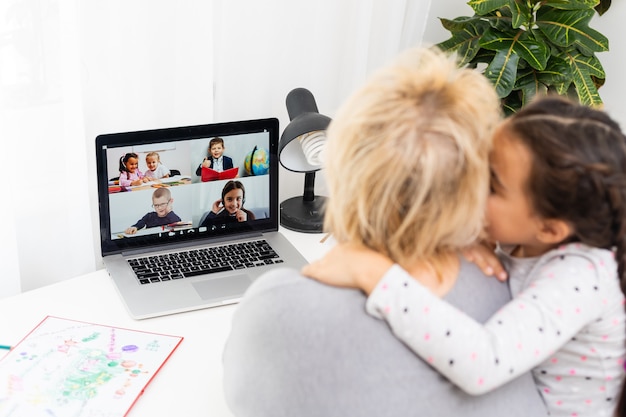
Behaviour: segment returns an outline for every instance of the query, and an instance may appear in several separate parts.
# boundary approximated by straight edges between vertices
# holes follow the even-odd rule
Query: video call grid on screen
[[[143,229],[134,234],[128,234],[124,231],[134,224],[146,214],[154,211],[152,198],[154,191],[164,186],[171,192],[172,210],[184,223],[190,223],[191,227],[201,233],[218,233],[232,225],[226,224],[200,228],[200,222],[210,212],[214,202],[221,199],[222,190],[228,179],[203,182],[201,176],[196,175],[196,170],[209,155],[208,150],[211,137],[131,146],[110,147],[106,148],[108,181],[109,187],[109,210],[111,240],[151,235],[165,235],[189,233],[189,231],[155,227]],[[244,208],[254,213],[256,221],[269,218],[270,214],[270,179],[267,173],[254,175],[246,170],[245,161],[255,149],[270,158],[269,147],[269,131],[234,135],[220,135],[224,142],[224,155],[232,159],[234,168],[238,168],[238,174],[234,180],[241,182],[245,188],[245,199]],[[147,170],[146,157],[149,152],[157,152],[161,163],[169,170],[179,171],[180,175],[125,189],[116,185],[114,179],[120,175],[119,168],[120,158],[130,151],[138,155],[139,171],[145,174]]]

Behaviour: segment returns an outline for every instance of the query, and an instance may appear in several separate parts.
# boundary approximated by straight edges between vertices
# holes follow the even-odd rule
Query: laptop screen
[[[222,238],[245,232],[278,230],[277,194],[278,176],[277,152],[278,138],[278,119],[272,118],[255,120],[101,135],[96,138],[97,170],[102,255],[204,239]]]

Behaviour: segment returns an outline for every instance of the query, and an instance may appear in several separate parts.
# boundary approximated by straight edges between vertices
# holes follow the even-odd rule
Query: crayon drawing
[[[126,414],[148,383],[181,342],[183,337],[165,335],[118,328],[52,317],[47,317],[0,361],[0,417],[120,417]]]

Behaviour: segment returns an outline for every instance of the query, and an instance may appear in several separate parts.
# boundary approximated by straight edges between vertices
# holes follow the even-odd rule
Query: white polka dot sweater
[[[370,314],[387,321],[396,335],[421,357],[463,390],[474,395],[482,394],[504,384],[524,372],[531,370],[552,417],[612,416],[624,375],[626,325],[623,294],[620,289],[612,252],[570,243],[537,258],[514,258],[503,254],[503,262],[509,271],[511,290],[514,298],[484,324],[480,324],[433,294],[396,265],[389,270],[368,298],[367,309]],[[479,298],[481,294],[467,294]]]

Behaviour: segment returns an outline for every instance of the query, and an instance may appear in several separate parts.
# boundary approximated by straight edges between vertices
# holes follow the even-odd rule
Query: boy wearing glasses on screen
[[[140,229],[166,225],[182,221],[181,218],[172,211],[172,205],[173,201],[170,190],[167,188],[157,188],[152,195],[152,207],[156,210],[145,215],[133,225],[125,230],[125,233],[131,235],[136,233]]]

